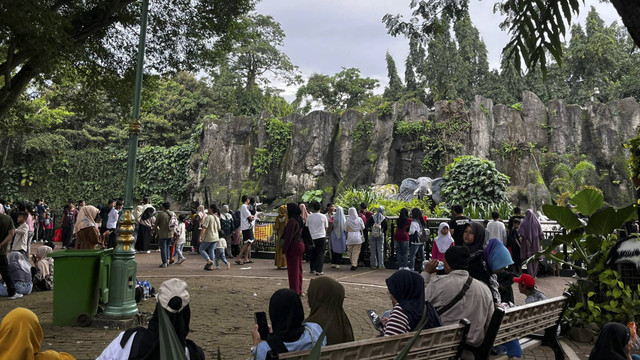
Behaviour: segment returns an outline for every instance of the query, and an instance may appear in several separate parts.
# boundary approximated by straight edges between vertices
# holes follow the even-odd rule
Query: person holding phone
[[[294,291],[290,289],[280,289],[275,292],[270,299],[269,308],[269,316],[273,325],[267,328],[269,332],[265,340],[264,335],[264,324],[255,324],[253,331],[253,345],[251,349],[252,354],[251,359],[258,360],[263,360],[276,358],[278,354],[289,352],[311,349],[322,332],[322,328],[318,324],[310,322],[304,322],[304,312],[302,302],[299,295]],[[256,314],[256,320],[266,322],[266,316]],[[323,341],[323,346],[326,345],[326,337]],[[261,326],[263,331],[261,336]]]

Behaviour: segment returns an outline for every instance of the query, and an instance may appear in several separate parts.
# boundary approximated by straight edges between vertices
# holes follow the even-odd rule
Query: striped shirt
[[[389,319],[385,326],[384,331],[384,336],[388,336],[402,334],[410,332],[411,330],[409,326],[409,320],[407,316],[403,311],[400,305],[396,304],[389,315]]]

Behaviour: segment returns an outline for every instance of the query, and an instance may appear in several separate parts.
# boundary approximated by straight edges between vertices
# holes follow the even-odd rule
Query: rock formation
[[[583,106],[566,104],[561,100],[550,101],[547,107],[534,93],[524,91],[521,110],[503,105],[494,105],[491,100],[477,95],[473,103],[466,105],[460,101],[439,101],[432,110],[419,103],[407,102],[401,108],[398,103],[379,113],[363,114],[349,110],[340,115],[322,111],[314,111],[306,115],[295,114],[283,120],[291,125],[291,138],[282,158],[274,161],[266,174],[258,175],[255,170],[257,149],[267,148],[271,140],[265,126],[269,114],[264,114],[256,119],[228,115],[222,119],[208,120],[205,125],[199,152],[192,156],[192,193],[194,200],[201,201],[206,197],[211,201],[237,204],[243,192],[279,202],[300,199],[306,190],[319,189],[324,190],[324,200],[328,201],[342,189],[388,183],[400,184],[404,178],[441,177],[445,166],[456,156],[470,154],[495,161],[498,169],[510,177],[512,200],[515,204],[539,208],[550,201],[549,185],[553,178],[553,167],[560,161],[572,166],[583,157],[596,165],[597,178],[589,179],[603,190],[607,202],[619,206],[633,201],[633,192],[626,163],[627,156],[623,144],[637,133],[640,122],[640,106],[632,97],[607,103],[589,102]],[[411,123],[422,122],[429,129],[445,129],[445,134],[456,134],[446,145],[434,150],[431,146],[434,139],[421,137],[426,133],[398,133],[397,126],[400,121]]]

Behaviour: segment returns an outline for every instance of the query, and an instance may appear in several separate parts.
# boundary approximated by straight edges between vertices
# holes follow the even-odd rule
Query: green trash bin
[[[78,319],[80,315],[93,316],[97,314],[99,301],[106,303],[108,299],[108,289],[111,261],[113,249],[106,250],[66,250],[53,252],[47,255],[55,259],[55,266],[53,300],[53,324],[57,326],[71,326],[78,325]]]

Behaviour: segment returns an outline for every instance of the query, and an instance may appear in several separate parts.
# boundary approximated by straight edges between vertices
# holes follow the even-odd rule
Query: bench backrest
[[[384,337],[380,337],[322,347],[321,360],[344,360],[348,359],[367,360],[394,360],[416,333],[412,332],[406,334]],[[451,325],[423,330],[408,354],[407,359],[428,359],[432,360],[443,359],[453,359],[459,357],[468,332],[470,323],[464,318],[458,325]],[[280,354],[279,359],[307,360],[310,350]]]
[[[519,339],[532,334],[544,332],[544,330],[554,328],[560,321],[568,302],[568,296],[561,296],[541,301],[508,309],[496,308],[493,315],[483,343],[477,347],[466,345],[465,347],[474,353],[477,358],[487,358],[492,347],[512,340]]]
[[[497,335],[493,344],[501,344],[516,339],[520,339],[528,335],[545,332],[543,330],[553,327],[557,325],[564,311],[565,304],[569,299],[565,296],[561,296],[517,307],[506,309]]]

